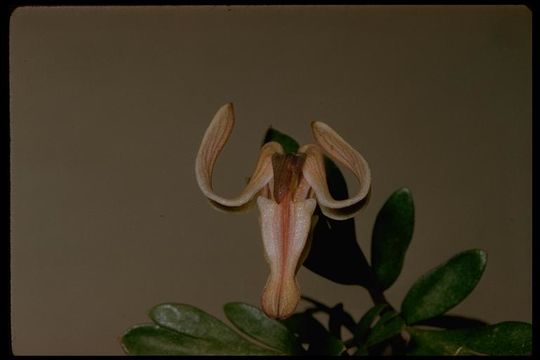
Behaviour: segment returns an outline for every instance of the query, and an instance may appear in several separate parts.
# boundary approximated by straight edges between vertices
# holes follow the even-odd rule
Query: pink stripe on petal
[[[313,133],[318,144],[316,145],[311,144],[302,146],[299,151],[306,153],[307,157],[304,165],[303,174],[315,193],[320,207],[324,214],[329,217],[338,220],[345,220],[355,215],[367,202],[369,197],[371,182],[371,173],[368,164],[363,157],[332,129],[327,125],[321,122],[314,122],[312,125]],[[353,172],[359,183],[360,187],[356,194],[348,199],[340,200],[335,200],[330,194],[327,183],[322,150],[324,149],[332,159],[337,161]]]
[[[266,143],[260,150],[258,161],[249,182],[239,196],[231,199],[224,198],[218,195],[213,191],[212,184],[212,173],[217,158],[221,152],[231,133],[234,126],[234,112],[232,104],[226,104],[219,109],[210,124],[206,131],[197,154],[195,167],[197,181],[201,190],[214,206],[220,209],[230,211],[242,210],[250,201],[271,179],[273,175],[271,158],[274,153],[283,153],[283,149],[279,143],[273,142]]]
[[[279,203],[263,197],[258,197],[257,202],[260,212],[260,221],[266,260],[270,267],[270,273],[261,300],[261,307],[268,316],[274,318],[285,318],[291,315],[295,310],[300,298],[300,292],[295,277],[296,272],[303,260],[306,243],[311,226],[311,222],[316,203],[315,199],[309,199],[304,201],[292,202],[288,196]]]

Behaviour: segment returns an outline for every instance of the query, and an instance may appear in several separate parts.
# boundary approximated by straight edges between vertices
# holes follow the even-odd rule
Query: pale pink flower
[[[262,295],[261,307],[268,316],[274,318],[286,318],[293,313],[300,299],[300,292],[295,276],[309,252],[309,235],[312,228],[315,207],[318,204],[323,214],[332,219],[345,220],[355,215],[362,207],[370,190],[371,176],[369,166],[365,159],[331,128],[323,122],[315,121],[311,125],[316,144],[309,144],[301,146],[296,154],[285,154],[281,145],[276,142],[268,142],[260,149],[259,156],[255,169],[246,186],[239,196],[231,199],[223,198],[214,192],[212,186],[212,173],[217,158],[231,134],[234,124],[234,112],[232,104],[226,104],[218,110],[205,133],[196,158],[196,176],[199,187],[214,206],[222,210],[235,211],[247,208],[256,200],[260,213],[260,222],[266,259],[270,268],[270,273]],[[360,185],[356,194],[348,199],[336,200],[331,196],[327,184],[323,152],[353,172]]]

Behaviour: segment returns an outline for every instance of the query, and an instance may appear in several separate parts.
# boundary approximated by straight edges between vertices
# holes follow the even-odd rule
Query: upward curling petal
[[[282,146],[275,142],[266,143],[261,149],[255,170],[248,183],[240,195],[234,198],[230,199],[219,196],[213,191],[212,182],[212,174],[216,160],[230,136],[234,125],[234,114],[233,105],[230,103],[221,107],[215,115],[205,133],[196,158],[196,174],[197,182],[201,190],[213,205],[223,210],[234,211],[243,209],[254,197],[271,179],[273,175],[271,158],[274,153],[283,153]]]
[[[371,174],[367,161],[340,136],[332,129],[327,125],[321,122],[314,122],[312,125],[313,134],[318,145],[305,145],[299,151],[306,153],[307,157],[305,162],[303,174],[315,193],[319,204],[324,214],[329,217],[338,220],[342,220],[347,219],[353,216],[365,205],[369,198],[370,187],[371,183]],[[335,200],[330,194],[326,180],[326,176],[322,151],[321,148],[333,159],[337,161],[350,170],[358,180],[360,187],[356,194],[348,199],[340,200]]]

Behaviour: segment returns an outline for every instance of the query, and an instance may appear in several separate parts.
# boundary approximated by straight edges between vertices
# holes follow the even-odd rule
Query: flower
[[[234,111],[232,102],[221,107],[215,115],[205,133],[196,158],[196,176],[199,187],[203,193],[216,208],[227,211],[238,211],[249,207],[256,200],[260,213],[260,222],[266,260],[270,268],[270,273],[262,294],[261,307],[268,316],[274,318],[286,318],[293,313],[300,299],[300,293],[295,276],[307,256],[309,249],[309,235],[315,221],[314,211],[317,203],[325,216],[338,220],[345,220],[355,215],[365,203],[370,190],[371,176],[369,166],[365,159],[331,128],[323,122],[315,121],[311,125],[316,144],[301,145],[297,153],[286,153],[278,142],[268,142],[261,147],[255,169],[246,186],[239,196],[231,199],[223,198],[214,192],[212,186],[212,173],[217,158],[231,134],[234,124]],[[360,185],[356,194],[348,199],[336,200],[331,196],[327,185],[323,154],[323,151],[353,172]]]

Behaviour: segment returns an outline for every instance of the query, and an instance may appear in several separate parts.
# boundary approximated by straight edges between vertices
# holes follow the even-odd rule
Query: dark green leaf
[[[393,193],[388,199],[378,214],[374,226],[372,236],[371,261],[372,268],[378,285],[381,290],[385,290],[391,286],[397,279],[402,269],[406,252],[412,238],[414,223],[414,205],[412,196],[409,189],[405,188],[401,188]]]
[[[360,344],[364,343],[375,320],[379,316],[382,311],[389,306],[386,304],[378,304],[373,307],[366,312],[362,317],[359,322],[354,333],[356,343]]]
[[[531,353],[532,349],[532,325],[521,322],[503,322],[497,324],[470,329],[450,330],[424,330],[413,328],[409,329],[411,336],[408,353],[416,355],[443,355],[474,354],[499,355],[527,355]]]
[[[422,330],[414,328],[409,328],[408,331],[411,335],[411,339],[407,350],[407,354],[412,355],[457,355],[474,354],[474,351],[465,346],[467,337],[473,332],[473,329],[451,330]]]
[[[289,330],[296,334],[301,342],[309,345],[307,352],[308,355],[340,355],[345,349],[345,345],[338,339],[330,334],[319,321],[313,318],[312,311],[308,310],[301,313],[297,313],[286,319],[281,321]]]
[[[527,355],[531,353],[532,349],[532,328],[531,324],[520,322],[504,322],[479,329],[475,332],[475,336],[470,337],[467,342],[467,346],[478,352],[485,353],[491,355]]]
[[[129,329],[122,338],[122,345],[125,352],[130,355],[271,355],[277,352],[257,346],[247,343],[246,347],[239,344],[226,344],[216,341],[193,337],[165,328],[155,325],[138,325]]]
[[[165,328],[193,337],[202,339],[212,344],[218,343],[224,347],[225,351],[232,354],[241,353],[250,353],[250,351],[261,351],[259,346],[253,344],[241,336],[218,319],[193,306],[184,304],[162,304],[154,307],[150,312],[150,318],[157,324]],[[264,351],[267,353],[278,353],[275,351]]]
[[[207,353],[211,344],[201,339],[190,337],[156,325],[138,325],[129,329],[122,338],[122,343],[125,353],[132,355],[169,355],[192,354]]]
[[[362,347],[358,347],[356,351],[355,351],[353,355],[356,356],[367,356],[370,354],[365,346],[360,346]]]
[[[377,323],[372,329],[366,342],[366,346],[369,347],[380,343],[393,337],[401,332],[405,325],[405,322],[399,314],[392,310],[387,312],[381,316],[380,320]]]
[[[412,324],[424,320],[441,315],[458,304],[469,295],[480,279],[485,267],[487,258],[485,252],[481,250],[475,249],[462,252],[452,258],[446,262],[427,273],[418,279],[408,292],[402,304],[401,309],[402,315],[408,324]]]
[[[229,303],[224,306],[224,312],[228,319],[241,331],[245,334],[272,348],[276,349],[287,354],[295,354],[302,353],[303,349],[294,334],[287,329],[283,324],[278,321],[268,318],[262,311],[255,307],[247,304],[235,302],[237,303]]]
[[[294,153],[298,151],[299,145],[297,141],[288,135],[277,130],[271,127],[267,131],[263,140],[263,144],[268,142],[273,141],[280,143],[284,149],[285,153]]]
[[[313,272],[334,282],[342,284],[353,284],[367,286],[372,283],[372,275],[367,261],[356,239],[354,218],[341,221],[331,219],[323,215],[318,208],[316,212],[318,219],[312,235],[310,252],[303,265]],[[340,200],[348,198],[347,184],[339,169],[329,158],[325,157],[325,165],[328,186],[331,194],[334,198]]]
[[[199,309],[193,306],[185,304],[175,304],[167,303],[158,305],[151,309],[149,316],[157,324],[175,331],[195,337],[202,337],[227,342],[247,341],[218,319]]]

